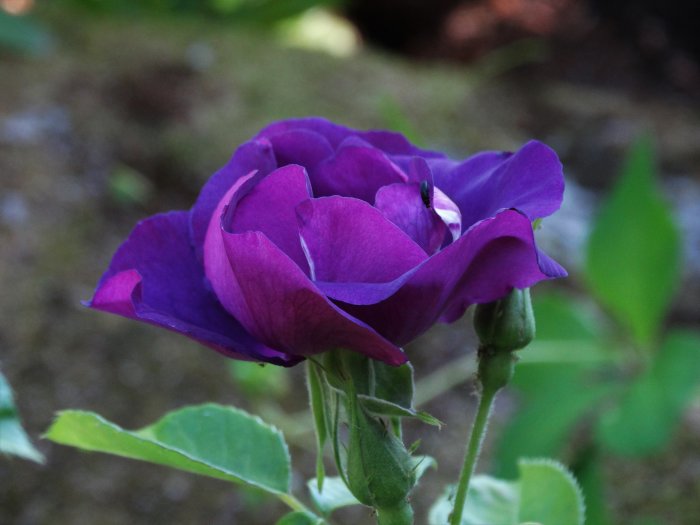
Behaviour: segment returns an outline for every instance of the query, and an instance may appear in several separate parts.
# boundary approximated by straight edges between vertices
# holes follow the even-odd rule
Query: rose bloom
[[[429,329],[436,321],[453,322],[461,317],[469,305],[497,300],[514,288],[530,287],[541,280],[565,276],[565,270],[536,247],[531,222],[559,209],[564,189],[562,167],[556,155],[548,146],[532,140],[515,153],[485,151],[461,161],[413,146],[400,134],[384,131],[356,131],[316,117],[272,123],[236,150],[231,160],[208,180],[192,209],[155,215],[139,223],[117,251],[88,306],[176,331],[230,357],[288,366],[314,354],[338,348],[352,350],[396,366],[408,360],[401,347]]]

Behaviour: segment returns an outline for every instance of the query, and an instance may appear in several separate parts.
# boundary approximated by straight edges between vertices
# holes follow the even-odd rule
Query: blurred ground
[[[560,80],[552,71],[517,68],[512,64],[541,56],[537,48],[512,47],[471,66],[417,64],[365,50],[347,59],[283,47],[266,35],[183,19],[82,18],[53,14],[49,21],[57,42],[55,51],[40,58],[0,57],[0,361],[14,389],[27,428],[35,437],[47,428],[55,411],[66,408],[89,408],[129,428],[144,426],[171,408],[212,400],[252,409],[256,402],[231,380],[222,358],[177,336],[81,307],[117,245],[139,219],[157,211],[189,207],[207,176],[227,160],[234,147],[272,119],[316,114],[356,127],[395,126],[397,111],[425,145],[461,156],[480,149],[511,149],[534,136],[552,145],[563,159],[568,175],[589,190],[594,208],[596,191],[609,185],[625,148],[642,129],[652,132],[658,141],[660,162],[669,195],[687,215],[687,239],[693,239],[696,200],[684,203],[700,181],[700,115],[697,101],[676,91],[599,87]],[[112,457],[83,454],[41,441],[39,446],[49,459],[44,468],[15,460],[0,460],[0,524],[270,524],[283,510],[276,502],[256,506],[257,497],[219,482]],[[700,417],[697,405],[686,421],[671,452],[643,463],[614,460],[606,474],[616,491],[611,502],[621,523],[649,513],[669,525],[694,525],[700,515]],[[463,384],[429,404],[429,410],[448,424],[442,431],[411,426],[410,433],[423,436],[422,451],[436,456],[441,469],[426,476],[426,488],[414,498],[423,510],[445,483],[455,478],[472,409],[471,385]],[[440,327],[409,347],[420,375],[472,350],[467,320],[450,327]],[[690,263],[684,291],[673,312],[673,321],[698,327],[696,240],[686,241],[686,261]],[[313,472],[311,438],[297,432],[292,450],[297,482]],[[292,392],[279,401],[282,412],[295,414],[306,406],[301,368],[290,370]],[[548,242],[575,266],[568,241],[582,237],[581,221]],[[370,523],[363,510],[345,515],[346,523]],[[510,402],[504,396],[497,419],[506,416]]]

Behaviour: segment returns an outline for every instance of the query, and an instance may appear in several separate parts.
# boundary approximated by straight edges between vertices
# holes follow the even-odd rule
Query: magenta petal
[[[309,180],[305,169],[297,165],[288,165],[274,171],[260,181],[244,196],[237,194],[233,197],[222,220],[222,225],[225,230],[234,233],[240,233],[248,231],[261,231],[277,246],[297,263],[308,276],[309,270],[307,260],[301,246],[297,225],[296,208],[299,203],[311,197]]]
[[[389,221],[375,208],[360,200],[338,196],[308,200],[297,207],[301,235],[312,271],[313,280],[331,282],[374,283],[391,281],[427,259],[426,253],[398,227]]]
[[[196,248],[198,259],[202,261],[202,248],[211,216],[223,196],[239,178],[256,170],[263,176],[274,170],[277,166],[272,146],[267,139],[253,140],[243,144],[237,149],[228,163],[212,176],[202,189],[195,204],[191,210],[190,229],[193,244]]]
[[[532,220],[550,215],[560,207],[564,189],[562,166],[555,152],[547,146],[537,141],[530,141],[514,154],[486,152],[477,155],[450,169],[443,169],[449,165],[437,160],[434,168],[435,184],[460,206],[463,228],[489,217],[502,209],[513,208],[523,212]]]
[[[229,301],[237,315],[247,329],[259,339],[269,345],[293,355],[307,356],[337,348],[342,348],[362,353],[393,365],[398,365],[406,362],[406,356],[401,350],[377,334],[373,329],[342,311],[319,292],[291,259],[280,250],[260,232],[233,234],[224,232],[223,236],[226,250],[237,285],[236,293]]]
[[[92,308],[113,313],[166,328],[184,335],[233,358],[269,362],[286,365],[294,364],[298,359],[267,347],[255,339],[233,318],[221,306],[204,285],[204,275],[189,242],[189,214],[185,212],[171,212],[152,217],[139,223],[115,254],[109,268],[100,281],[93,297],[88,305]]]
[[[358,198],[368,202],[373,202],[377,190],[385,185],[406,181],[406,175],[383,153],[378,149],[350,144],[338,150],[335,156],[321,163],[312,178],[312,184],[315,195],[320,196],[338,195]]]
[[[542,280],[565,275],[565,271],[553,261],[537,251],[530,222],[526,216],[513,210],[506,210],[476,225],[453,244],[449,245],[418,267],[391,283],[368,285],[361,287],[322,286],[322,290],[331,297],[342,302],[343,309],[368,323],[388,339],[400,345],[407,343],[425,331],[442,316],[450,320],[457,319],[470,304],[494,301],[503,296],[513,287],[522,288],[529,287]],[[377,302],[372,305],[368,300]]]

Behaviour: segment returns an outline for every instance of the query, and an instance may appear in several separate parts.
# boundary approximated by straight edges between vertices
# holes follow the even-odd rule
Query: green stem
[[[471,477],[475,469],[476,463],[483,443],[496,394],[499,388],[484,388],[480,399],[476,416],[472,427],[471,432],[455,498],[455,503],[453,511],[450,517],[450,525],[459,525],[461,520]]]

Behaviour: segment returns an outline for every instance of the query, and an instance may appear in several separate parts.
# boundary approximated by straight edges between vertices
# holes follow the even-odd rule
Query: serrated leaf
[[[0,454],[8,454],[24,458],[39,463],[43,463],[44,459],[43,455],[35,448],[21,425],[14,402],[13,396],[10,387],[3,374],[0,371]]]
[[[300,511],[296,511],[286,515],[276,522],[276,525],[323,525],[323,521],[317,517],[311,514],[304,512]]]
[[[483,475],[475,476],[470,485],[460,525],[517,525],[523,522],[533,522],[545,525],[584,525],[584,502],[577,484],[572,475],[560,464],[552,460],[530,459],[519,460],[520,479],[516,481],[506,481]],[[448,487],[431,509],[429,515],[429,525],[448,525],[454,502],[454,487]]]
[[[534,521],[546,525],[583,525],[585,516],[585,507],[581,491],[575,479],[565,467],[557,462],[545,459],[525,459],[519,461],[520,479],[520,504],[518,519],[522,522]]]
[[[666,339],[648,370],[633,382],[619,403],[611,408],[601,419],[597,434],[602,443],[609,449],[619,454],[635,456],[648,454],[659,451],[667,444],[685,408],[691,399],[696,388],[700,381],[700,334],[674,330]]]
[[[601,210],[595,222],[588,242],[586,270],[588,281],[593,292],[620,322],[630,330],[634,340],[643,345],[650,343],[656,335],[670,300],[678,283],[679,251],[679,235],[668,208],[654,185],[655,171],[651,142],[647,139],[641,139],[634,144],[629,154],[624,171]]]
[[[170,413],[152,425],[137,431],[127,431],[94,413],[74,410],[60,412],[45,437],[57,443],[76,447],[84,450],[108,453],[149,462],[219,479],[254,486],[276,495],[284,495],[289,491],[290,475],[290,459],[286,444],[279,431],[241,410],[213,404],[184,408]]]

